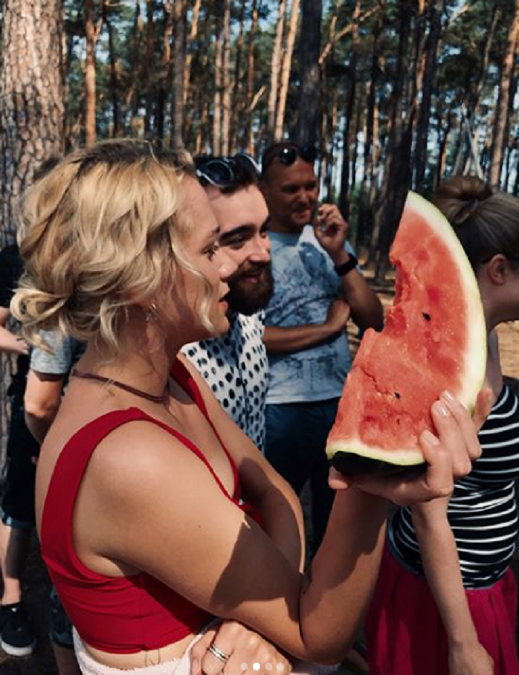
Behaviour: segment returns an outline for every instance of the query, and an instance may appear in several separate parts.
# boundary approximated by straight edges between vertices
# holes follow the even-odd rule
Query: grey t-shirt
[[[39,335],[52,350],[52,354],[39,347],[34,347],[31,352],[30,366],[31,370],[41,373],[53,375],[61,375],[66,377],[83,352],[85,347],[75,339],[65,336],[60,331],[40,331]]]

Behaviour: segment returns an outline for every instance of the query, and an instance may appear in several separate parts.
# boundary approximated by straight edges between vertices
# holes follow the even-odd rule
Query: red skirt
[[[381,564],[379,577],[365,626],[370,675],[448,675],[448,653],[446,632],[426,580],[409,573],[394,559],[386,545]],[[517,587],[513,571],[509,568],[503,578],[489,588],[478,590],[466,590],[467,599],[480,642],[494,660],[496,675],[519,675],[519,665],[515,640]]]

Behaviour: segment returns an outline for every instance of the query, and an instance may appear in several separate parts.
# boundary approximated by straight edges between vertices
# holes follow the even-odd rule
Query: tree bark
[[[84,78],[85,86],[85,139],[87,146],[96,142],[96,63],[95,50],[97,38],[97,30],[96,26],[94,0],[85,0],[84,6],[85,18],[86,53]]]
[[[109,62],[110,64],[110,96],[112,103],[112,122],[111,137],[115,137],[119,136],[120,118],[120,111],[118,93],[117,57],[114,44],[114,30],[110,14],[110,4],[107,0],[103,0],[102,9],[103,21],[107,29],[108,35]]]
[[[365,245],[368,232],[371,232],[373,217],[373,203],[374,187],[373,172],[375,164],[374,157],[378,140],[378,126],[377,103],[376,97],[379,77],[381,56],[380,39],[384,24],[386,4],[384,0],[378,0],[378,13],[373,32],[373,45],[372,50],[370,79],[368,88],[366,122],[366,139],[364,147],[364,171],[361,194],[357,233],[357,246]]]
[[[223,66],[223,4],[224,0],[216,0],[216,4],[217,8],[215,20],[216,24],[215,35],[214,86],[213,122],[213,141],[212,145],[213,149],[213,154],[217,155],[221,154],[222,115],[222,84]]]
[[[412,137],[412,112],[409,119],[409,112],[413,109],[407,97],[409,89],[409,44],[412,10],[412,0],[402,0],[400,7],[399,34],[399,43],[396,78],[394,87],[390,134],[386,151],[386,173],[379,210],[373,234],[372,249],[377,251],[377,261],[375,275],[377,279],[384,278],[388,265],[388,253],[401,213],[410,182],[410,153]]]
[[[166,110],[168,98],[168,92],[170,88],[170,80],[172,56],[171,44],[173,32],[173,15],[172,0],[166,0],[164,4],[164,25],[162,39],[162,49],[156,112],[156,132],[158,140],[162,145],[165,135]]]
[[[154,39],[154,0],[146,0],[146,16],[145,57],[145,113],[144,128],[146,138],[151,139],[153,114],[154,108],[155,60]]]
[[[222,155],[229,155],[230,151],[230,129],[231,107],[231,39],[230,30],[231,0],[224,0],[223,29],[222,62],[222,95],[221,99],[222,103],[222,128],[221,151]]]
[[[516,0],[513,19],[511,23],[501,71],[501,78],[495,120],[493,130],[490,166],[489,181],[492,187],[497,189],[499,188],[507,122],[509,108],[510,86],[512,72],[517,49],[517,43],[519,28],[519,0]]]
[[[186,146],[195,150],[194,155],[201,154],[200,147],[205,146],[209,151],[212,136],[210,114],[213,104],[214,88],[207,83],[208,73],[212,78],[212,54],[206,49],[199,51],[197,59],[185,64],[184,73],[184,87],[187,80],[187,93],[184,94],[185,110],[196,111],[196,114],[185,115],[184,122]],[[192,20],[190,34],[186,48],[187,57],[194,57],[195,44],[210,44],[214,31],[213,17],[206,12],[202,15],[194,13],[198,4],[197,0],[191,11]],[[196,27],[192,28],[195,21]],[[185,72],[189,69],[189,73]]]
[[[424,190],[424,184],[428,154],[427,142],[428,138],[434,80],[436,71],[437,55],[437,50],[441,32],[441,23],[445,0],[431,0],[429,7],[430,28],[425,47],[425,62],[422,83],[422,94],[419,117],[416,134],[415,167],[415,190],[421,194]]]
[[[252,0],[251,17],[251,26],[247,43],[247,70],[246,99],[247,103],[246,107],[244,137],[246,142],[247,152],[254,156],[255,150],[253,130],[252,117],[254,94],[255,58],[255,40],[258,28],[259,14],[258,0]]]
[[[279,0],[276,27],[276,33],[272,53],[271,68],[270,87],[268,103],[268,121],[267,132],[269,141],[273,140],[279,96],[280,77],[282,64],[285,29],[286,0]]]
[[[139,86],[141,67],[140,68],[141,56],[142,22],[140,10],[140,0],[135,0],[135,4],[134,17],[130,40],[130,66],[132,74],[130,85],[127,89],[125,99],[125,104],[130,108],[130,127],[133,131],[138,122],[139,96]]]
[[[353,36],[349,68],[350,74],[348,82],[346,97],[345,125],[344,129],[343,158],[341,177],[341,183],[339,199],[339,207],[345,219],[347,219],[349,214],[350,165],[351,132],[355,102],[357,76],[356,76],[358,57],[359,41],[358,20],[360,15],[361,5],[360,0],[356,0],[352,21],[352,30]]]
[[[244,78],[243,55],[245,44],[245,22],[247,2],[242,2],[239,18],[239,28],[236,41],[234,65],[233,83],[231,95],[231,100],[230,139],[230,154],[234,154],[239,144],[238,137],[242,128],[242,122],[245,112],[245,107],[246,103],[243,94],[244,90],[243,83]]]
[[[300,76],[299,109],[297,132],[298,142],[302,145],[317,145],[317,131],[320,127],[320,73],[319,58],[321,47],[322,0],[302,0],[302,21],[299,39],[299,54]]]
[[[193,56],[193,50],[192,46],[197,37],[198,33],[201,4],[201,0],[195,0],[192,10],[192,18],[190,31],[186,46],[186,52],[184,70],[183,99],[185,107],[187,104],[190,87],[191,71]]]
[[[445,174],[447,148],[450,137],[453,124],[453,111],[452,106],[448,108],[446,115],[442,115],[441,111],[437,111],[438,121],[437,125],[440,130],[438,137],[438,149],[436,161],[436,168],[434,181],[431,187],[433,192],[442,181]]]
[[[185,34],[186,12],[186,4],[185,0],[175,0],[174,7],[174,37],[173,60],[173,102],[172,125],[172,139],[173,147],[180,148],[184,146],[184,94],[183,89],[184,85],[185,63]]]
[[[286,47],[283,51],[278,102],[276,113],[274,129],[274,141],[280,141],[283,137],[284,122],[292,60],[297,31],[299,15],[300,0],[292,0],[289,28],[286,38]]]
[[[49,157],[63,153],[64,128],[63,37],[63,9],[60,0],[48,0],[44,3],[34,0],[12,0],[3,4],[0,28],[0,43],[2,47],[2,67],[0,71],[0,199],[0,247],[14,242],[18,223],[18,203],[24,191],[32,182],[35,170]],[[11,378],[11,361],[3,354],[0,359],[0,451],[3,452],[7,436],[8,416],[6,392]]]

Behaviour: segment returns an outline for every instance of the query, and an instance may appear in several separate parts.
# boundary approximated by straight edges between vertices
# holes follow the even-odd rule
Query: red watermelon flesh
[[[436,208],[417,195],[410,192],[390,255],[391,262],[396,266],[395,304],[388,310],[383,332],[366,331],[345,386],[334,426],[328,438],[327,453],[333,464],[342,471],[351,472],[406,467],[424,463],[417,438],[426,429],[433,431],[430,407],[444,389],[448,389],[471,410],[484,379],[486,364],[486,329],[477,281],[459,241],[448,222]]]

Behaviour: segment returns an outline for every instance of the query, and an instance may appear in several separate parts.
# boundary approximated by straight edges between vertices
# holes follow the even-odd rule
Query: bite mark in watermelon
[[[447,220],[433,205],[414,193],[409,193],[389,258],[396,269],[394,305],[388,310],[383,331],[378,333],[370,329],[366,331],[346,382],[335,422],[328,439],[327,454],[333,465],[344,472],[389,471],[424,464],[418,440],[424,429],[434,430],[430,412],[431,406],[445,388],[449,390],[471,411],[484,380],[486,365],[486,327],[478,286],[473,270],[458,239]]]

